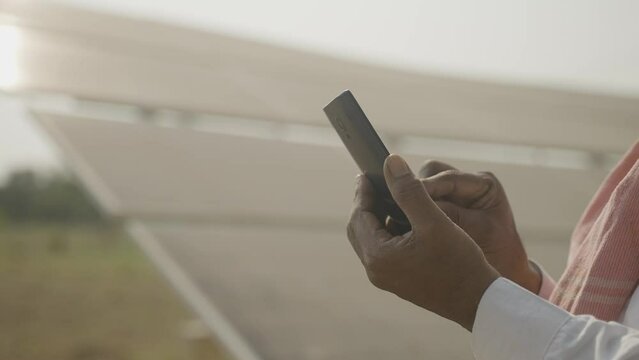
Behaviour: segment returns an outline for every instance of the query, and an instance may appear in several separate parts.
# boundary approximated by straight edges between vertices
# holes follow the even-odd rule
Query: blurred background
[[[472,359],[468,334],[456,326],[372,288],[347,243],[344,231],[357,169],[320,109],[344,89],[351,89],[392,153],[404,153],[415,168],[428,159],[442,160],[469,171],[492,170],[504,183],[529,254],[557,278],[564,268],[570,232],[601,180],[639,134],[639,3],[632,1],[522,1],[400,1],[329,0],[321,1],[83,0],[36,1],[0,0],[0,344],[1,359],[418,359]]]

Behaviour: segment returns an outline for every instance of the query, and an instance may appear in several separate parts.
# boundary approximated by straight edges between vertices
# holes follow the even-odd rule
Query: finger
[[[384,222],[387,215],[387,211],[384,206],[381,200],[380,202],[379,196],[372,183],[365,174],[359,174],[356,179],[356,183],[357,185],[354,203],[364,210],[371,212],[377,216],[380,221]]]
[[[411,230],[410,225],[405,222],[399,222],[390,217],[388,217],[386,221],[386,228],[389,233],[393,235],[401,235],[405,234]]]
[[[397,155],[391,155],[385,160],[384,169],[384,173],[386,182],[393,198],[398,205],[403,211],[412,225],[416,229],[426,225],[432,221],[433,216],[438,217],[442,215],[436,205],[431,199],[421,181],[417,179],[403,158]]]
[[[354,207],[358,207],[364,211],[368,211],[373,212],[376,210],[376,194],[373,186],[369,179],[363,174],[359,174],[356,179],[356,187],[354,203]]]
[[[421,180],[429,194],[434,199],[445,199],[462,206],[468,206],[489,192],[493,184],[492,179],[487,176],[461,172],[454,170],[447,170],[431,177]]]
[[[356,194],[347,228],[347,232],[349,240],[354,249],[360,257],[362,257],[363,249],[376,243],[384,241],[393,236],[386,231],[382,223],[374,213],[375,207],[375,193],[371,183],[364,175],[358,176]]]
[[[434,160],[429,160],[420,168],[419,175],[420,178],[425,178],[430,177],[442,172],[449,170],[457,170],[454,167],[446,163]]]

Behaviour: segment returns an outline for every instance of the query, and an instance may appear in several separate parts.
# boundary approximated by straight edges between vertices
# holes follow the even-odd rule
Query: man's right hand
[[[405,214],[411,226],[411,230],[399,235],[392,234],[376,213],[381,202],[369,180],[363,175],[359,175],[356,195],[347,230],[349,240],[360,259],[371,282],[376,286],[426,309],[458,323],[468,330],[472,331],[477,309],[485,291],[499,276],[498,272],[489,264],[478,245],[444,214],[431,199],[421,181],[416,177],[403,159],[397,155],[391,155],[385,160],[384,171],[385,179],[392,197]]]
[[[474,174],[462,172],[445,163],[434,161],[429,161],[421,168],[419,175],[429,194],[444,213],[468,234],[479,245],[490,264],[503,276],[515,282],[534,293],[538,293],[541,283],[541,276],[530,264],[526,253],[516,228],[511,208],[502,185],[493,174],[488,172]]]

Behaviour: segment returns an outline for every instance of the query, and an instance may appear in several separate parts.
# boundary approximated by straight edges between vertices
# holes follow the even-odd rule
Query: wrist
[[[538,295],[540,291],[543,284],[543,280],[544,276],[542,271],[539,266],[532,261],[528,260],[528,265],[530,269],[530,276],[529,274],[530,279],[529,281],[530,287],[527,287],[528,290]]]
[[[517,275],[510,279],[522,287],[535,294],[538,294],[542,284],[542,276],[540,271],[535,264],[528,260],[526,260],[525,264],[522,268],[517,274]]]
[[[480,271],[474,273],[467,283],[461,285],[467,290],[464,299],[465,300],[455,312],[460,315],[455,321],[469,331],[472,331],[478,307],[481,300],[485,292],[492,283],[500,277],[500,275],[493,267],[486,263],[486,267]]]

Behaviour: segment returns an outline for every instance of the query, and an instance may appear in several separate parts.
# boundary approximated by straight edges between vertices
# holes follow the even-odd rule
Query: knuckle
[[[496,177],[493,172],[487,171],[482,171],[478,173],[484,177],[492,179],[496,179]]]
[[[479,176],[490,185],[495,184],[500,184],[500,183],[497,177],[492,172],[488,171],[481,171],[483,172],[479,172]]]
[[[349,219],[346,225],[346,230],[348,239],[352,241],[356,240],[357,236],[357,228],[361,221],[361,209],[358,207],[354,207],[351,212]]]
[[[393,282],[397,280],[397,273],[398,269],[401,265],[401,259],[404,257],[398,256],[401,254],[393,247],[380,246],[373,251],[369,251],[361,258],[365,266],[366,272],[370,282],[377,287],[384,290],[390,290],[393,286]]]
[[[460,175],[463,173],[459,170],[455,169],[449,169],[440,173],[441,176],[445,178],[455,177]]]
[[[376,287],[380,289],[384,289],[386,286],[385,287],[385,282],[382,276],[379,274],[371,271],[367,271],[367,276],[370,282]]]
[[[376,273],[382,272],[386,265],[386,261],[383,253],[378,249],[370,249],[364,254],[363,261],[365,266],[367,270]]]
[[[352,220],[347,223],[346,228],[347,236],[349,240],[354,241],[356,237],[356,234],[353,222]]]
[[[367,270],[368,271],[377,268],[377,264],[379,260],[371,253],[370,249],[363,254],[362,261]]]
[[[385,263],[384,259],[376,257],[367,256],[365,257],[366,267],[365,265],[367,275],[370,281],[376,286],[382,288],[385,282],[387,266]]]

